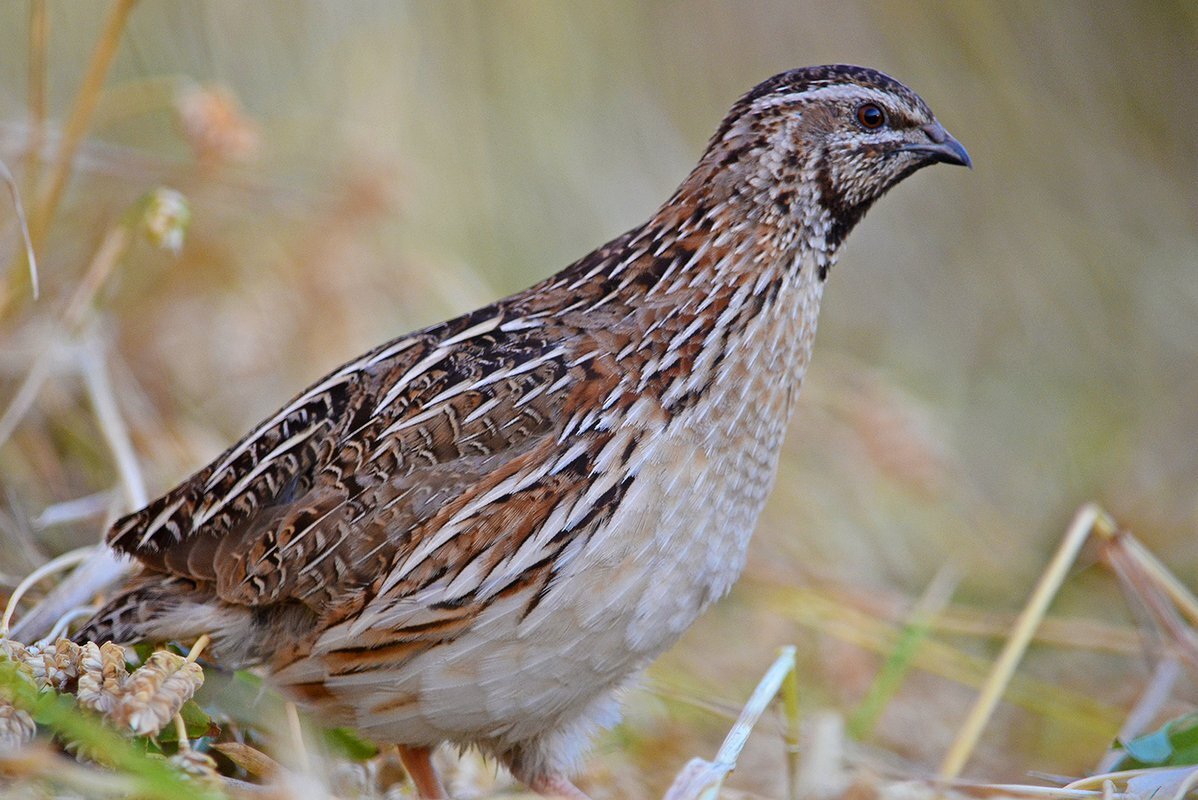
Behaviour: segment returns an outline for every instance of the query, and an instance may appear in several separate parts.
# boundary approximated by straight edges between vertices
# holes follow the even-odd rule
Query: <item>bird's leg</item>
[[[559,798],[563,800],[591,800],[588,796],[574,785],[570,780],[560,775],[542,775],[534,779],[528,784],[529,788],[539,794],[552,798]]]
[[[416,747],[397,745],[398,754],[402,763],[416,788],[421,800],[448,800],[448,796],[431,761],[432,748],[424,746]]]

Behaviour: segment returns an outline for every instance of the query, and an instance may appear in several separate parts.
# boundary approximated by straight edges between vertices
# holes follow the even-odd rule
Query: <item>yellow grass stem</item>
[[[883,655],[893,651],[901,634],[895,625],[843,604],[809,589],[790,589],[774,593],[773,601],[782,611],[797,621],[841,640]],[[1017,674],[1011,681],[1007,700],[1034,713],[1070,724],[1083,731],[1116,731],[1124,715],[1121,709],[1106,705],[1091,697]],[[912,658],[912,666],[967,686],[982,687],[991,663],[942,642],[929,638]]]
[[[1143,641],[1141,632],[1128,625],[1101,620],[1052,617],[1045,617],[1035,635],[1034,641],[1051,646],[1125,655],[1140,655],[1143,651]],[[1005,639],[1014,622],[1014,615],[994,614],[977,609],[957,607],[947,609],[929,624],[934,633],[989,639]]]
[[[25,250],[25,255],[28,267],[32,294],[34,300],[39,299],[40,289],[37,264],[24,207],[17,182],[6,164],[0,160],[0,177],[8,186],[18,224],[18,228],[22,238]]]
[[[208,634],[202,634],[196,641],[190,649],[186,658],[187,662],[195,662],[212,639]]]
[[[29,48],[29,69],[27,89],[27,97],[32,133],[31,148],[36,152],[35,145],[40,143],[47,114],[46,91],[47,65],[47,47],[49,32],[49,18],[46,0],[30,0]]]
[[[787,800],[797,800],[798,796],[797,782],[800,766],[800,690],[797,669],[792,668],[786,675],[781,691],[786,724],[784,735],[786,747],[787,781]]]
[[[68,330],[73,332],[79,328],[99,291],[110,276],[130,245],[131,223],[127,220],[123,220],[108,231],[88,266],[63,314],[63,321]]]
[[[186,732],[186,724],[180,712],[173,716],[173,721],[175,726],[178,745],[181,750],[191,750],[190,742]]]
[[[110,9],[83,80],[68,118],[47,189],[41,197],[31,226],[35,249],[40,250],[70,177],[75,156],[87,131],[104,83],[129,16],[137,0],[114,0]]]
[[[46,0],[31,0],[30,8],[27,99],[30,129],[25,174],[26,185],[32,192],[38,181],[45,138],[47,111],[46,93],[47,75],[47,56],[49,32],[49,17]]]
[[[1079,552],[1098,522],[1106,516],[1095,504],[1088,504],[1079,510],[1051,562],[1041,577],[990,673],[975,703],[958,732],[937,773],[941,779],[951,779],[957,777],[973,752],[983,730],[1011,679],[1030,642],[1035,631],[1075,561]]]
[[[1146,574],[1169,598],[1192,624],[1198,625],[1198,598],[1183,584],[1142,544],[1132,536],[1123,536],[1118,540],[1131,558],[1143,569]]]
[[[289,731],[295,747],[297,766],[302,774],[309,774],[312,769],[304,739],[296,704],[289,701],[284,705]]]
[[[48,185],[39,195],[29,223],[30,250],[35,254],[41,250],[71,175],[75,157],[89,127],[105,80],[129,16],[137,0],[114,0],[105,22],[66,123]],[[44,88],[46,42],[38,38],[47,34],[48,22],[40,21],[46,12],[41,2],[35,2],[31,9],[30,60],[30,107],[35,129],[43,128],[46,111]],[[11,279],[0,283],[0,317],[6,310],[15,294]],[[40,134],[35,133],[35,143],[40,150]]]

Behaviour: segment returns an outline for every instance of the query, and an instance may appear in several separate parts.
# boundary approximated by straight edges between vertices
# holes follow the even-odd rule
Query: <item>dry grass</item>
[[[1023,785],[1029,772],[1076,776],[1106,772],[1111,738],[1146,730],[1192,707],[1193,637],[1185,592],[1196,570],[1198,295],[1193,269],[1198,246],[1198,104],[1198,16],[1188,4],[925,5],[642,3],[256,4],[147,0],[79,6],[33,0],[0,9],[0,155],[26,207],[42,292],[35,302],[17,215],[0,210],[0,580],[8,589],[55,556],[95,542],[105,522],[198,467],[306,382],[376,342],[530,283],[642,218],[667,196],[734,95],[769,73],[804,62],[855,61],[882,67],[917,87],[976,158],[974,173],[921,175],[892,193],[855,235],[832,281],[812,371],[744,580],[629,692],[626,722],[602,740],[585,773],[595,797],[661,798],[689,758],[712,757],[779,646],[797,644],[797,704],[805,721],[799,775],[787,777],[796,733],[770,714],[757,724],[721,797],[782,797],[796,783],[814,797],[942,793],[936,770]],[[201,774],[208,744],[221,772],[257,782],[272,773],[282,796],[318,784],[339,797],[378,797],[401,773],[389,753],[361,763],[335,754],[318,734],[293,730],[285,708],[242,678],[211,673],[197,698],[223,722],[221,738],[166,748]],[[42,736],[0,765],[15,790],[67,796],[179,793],[178,771],[146,767],[112,730],[84,728],[42,692],[41,729],[114,751],[125,767],[101,772],[73,761]],[[1086,544],[1041,625],[1009,632],[1075,508],[1093,498],[1136,535]],[[40,581],[20,604],[17,620],[48,629],[120,567],[99,557],[38,619],[27,614],[58,580]],[[1053,796],[1175,794],[1187,787],[1134,774]],[[511,788],[481,760],[445,758],[461,797]],[[1019,664],[985,726],[963,724],[994,663]],[[32,718],[0,709],[0,731],[27,738]],[[963,796],[1001,792],[956,786]]]

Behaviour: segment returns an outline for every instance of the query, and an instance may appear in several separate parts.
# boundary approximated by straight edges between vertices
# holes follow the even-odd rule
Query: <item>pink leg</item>
[[[590,800],[590,798],[565,777],[558,775],[543,775],[534,779],[528,784],[530,789],[537,793],[545,796],[562,800]]]
[[[448,795],[443,787],[434,767],[431,762],[432,748],[426,747],[413,747],[398,745],[397,749],[402,763],[410,776],[421,800],[448,800]]]

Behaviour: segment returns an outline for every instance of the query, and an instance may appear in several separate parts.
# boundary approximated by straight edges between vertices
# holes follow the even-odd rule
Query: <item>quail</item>
[[[541,282],[477,310],[384,343],[319,379],[198,473],[110,528],[107,543],[140,563],[140,571],[76,634],[76,640],[187,641],[210,634],[209,656],[231,668],[260,667],[275,686],[330,724],[351,726],[375,741],[396,744],[422,797],[446,797],[429,755],[441,742],[481,748],[537,793],[585,799],[570,779],[590,738],[619,717],[614,691],[667,647],[737,580],[747,545],[774,478],[779,452],[811,351],[823,287],[847,234],[884,192],[919,169],[937,163],[971,166],[970,157],[912,90],[880,72],[859,66],[827,65],[790,70],[763,81],[736,102],[679,188],[649,219]]]

